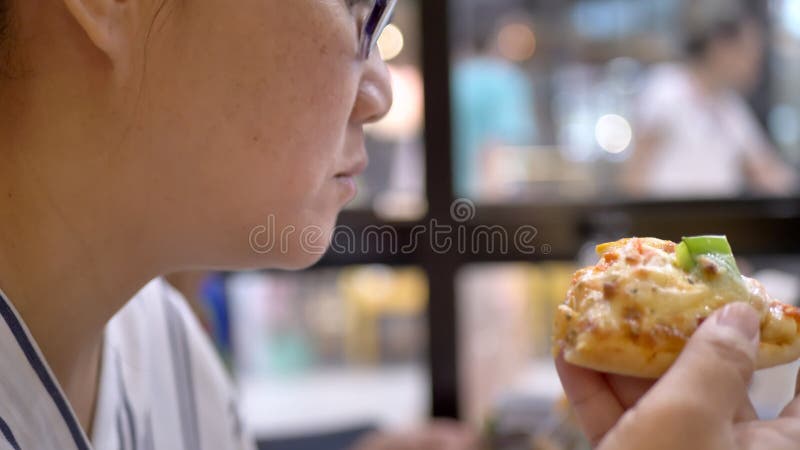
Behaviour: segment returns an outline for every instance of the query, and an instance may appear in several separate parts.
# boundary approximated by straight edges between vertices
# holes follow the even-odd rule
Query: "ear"
[[[90,41],[113,62],[118,64],[123,62],[131,48],[136,30],[136,15],[138,0],[63,0],[66,7],[79,26],[83,29]]]

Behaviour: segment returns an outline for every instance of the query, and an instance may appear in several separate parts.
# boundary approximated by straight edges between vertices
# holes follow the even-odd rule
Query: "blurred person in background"
[[[459,58],[453,67],[452,80],[454,139],[454,167],[455,187],[457,195],[478,199],[491,199],[497,197],[496,186],[503,180],[494,180],[487,167],[492,151],[502,146],[515,145],[529,145],[534,142],[537,132],[537,123],[533,108],[534,94],[531,80],[515,59],[521,61],[532,56],[535,46],[535,39],[532,33],[512,35],[501,45],[500,35],[505,26],[514,25],[531,28],[529,22],[507,18],[497,22],[491,30],[477,31],[472,48]]]
[[[787,195],[796,188],[797,176],[793,169],[781,160],[743,97],[749,94],[759,82],[765,50],[763,27],[739,0],[693,0],[686,2],[684,13],[686,40],[684,44],[685,56],[684,61],[656,66],[647,79],[637,107],[635,152],[628,164],[623,181],[631,194],[659,197],[692,198],[734,197],[746,191],[770,195]]]

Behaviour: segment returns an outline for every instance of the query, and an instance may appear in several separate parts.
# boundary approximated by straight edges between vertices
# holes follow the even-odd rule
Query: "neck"
[[[160,272],[145,255],[147,239],[144,226],[131,219],[121,208],[128,207],[113,187],[120,182],[111,164],[105,158],[92,158],[90,147],[79,145],[68,136],[44,136],[44,131],[26,130],[9,117],[1,117],[0,133],[4,146],[0,154],[0,286],[19,312],[86,429],[91,421],[104,328],[109,319],[150,279]],[[102,193],[95,187],[104,186]],[[55,151],[52,144],[60,145]]]
[[[702,93],[710,95],[716,95],[725,89],[725,84],[715,70],[707,64],[701,61],[695,61],[690,64],[691,72]]]

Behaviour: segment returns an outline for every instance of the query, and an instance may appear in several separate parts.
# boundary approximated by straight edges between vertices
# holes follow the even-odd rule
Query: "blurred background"
[[[364,429],[403,429],[436,417],[459,417],[483,431],[495,449],[587,449],[571,424],[548,349],[552,310],[563,298],[573,270],[595,262],[594,244],[633,235],[678,239],[685,234],[728,234],[743,272],[761,279],[773,296],[794,304],[800,297],[800,201],[797,170],[800,160],[800,43],[800,0],[774,0],[738,3],[731,0],[400,0],[393,22],[380,38],[380,52],[391,70],[396,100],[388,117],[367,129],[371,166],[360,182],[360,195],[339,221],[355,233],[391,226],[402,248],[417,227],[435,220],[470,230],[489,226],[511,234],[520,227],[535,227],[532,252],[479,246],[464,251],[436,252],[426,240],[406,252],[361,245],[327,255],[317,268],[302,273],[182,274],[172,280],[190,296],[228,362],[242,392],[244,419],[269,448],[346,448]],[[753,400],[762,417],[776,414],[791,394],[796,366],[761,372],[753,386]],[[458,198],[469,199],[469,216],[455,218],[451,206]]]

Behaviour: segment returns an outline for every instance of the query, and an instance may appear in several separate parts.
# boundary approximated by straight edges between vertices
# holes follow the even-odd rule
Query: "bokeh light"
[[[784,27],[795,35],[800,37],[800,1],[794,0],[783,0],[780,5],[780,12],[779,16],[782,20]]]
[[[595,135],[598,145],[607,152],[613,154],[618,154],[623,152],[628,149],[632,141],[633,133],[632,128],[628,120],[621,116],[614,114],[609,114],[601,117],[598,121],[595,128]]]
[[[777,142],[785,146],[792,146],[800,143],[800,120],[797,109],[791,105],[781,104],[773,108],[770,112],[768,119],[769,128],[772,135]]]
[[[405,41],[402,30],[394,24],[389,24],[382,33],[378,41],[378,46],[381,56],[384,61],[389,61],[400,55],[403,50]]]
[[[404,66],[389,64],[388,69],[391,76],[391,83],[394,96],[394,100],[388,113],[380,121],[364,126],[367,132],[386,140],[399,140],[410,139],[419,135],[423,127],[424,113],[424,92],[422,76],[418,68],[413,66]]]
[[[499,32],[497,44],[498,50],[502,56],[513,61],[521,62],[531,59],[534,55],[536,50],[537,42],[535,34],[531,27],[525,24],[519,23],[511,23],[503,27]]]

